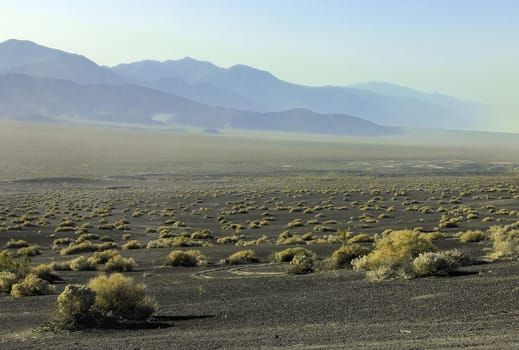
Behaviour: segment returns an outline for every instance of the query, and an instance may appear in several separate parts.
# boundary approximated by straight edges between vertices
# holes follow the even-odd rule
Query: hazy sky
[[[207,60],[224,67],[240,63],[267,70],[285,80],[310,85],[343,85],[374,80],[387,81],[427,91],[435,91],[501,106],[510,111],[519,105],[517,94],[519,90],[519,1],[512,0],[183,0],[0,0],[0,41],[11,38],[28,39],[44,45],[82,54],[105,66],[145,59],[177,59],[186,56]]]

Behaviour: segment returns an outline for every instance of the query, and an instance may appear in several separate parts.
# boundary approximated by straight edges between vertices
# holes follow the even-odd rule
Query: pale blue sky
[[[207,60],[224,67],[240,63],[267,70],[285,80],[310,85],[343,85],[374,80],[387,81],[427,91],[435,91],[501,106],[509,112],[519,106],[516,95],[519,90],[519,1],[513,0],[217,0],[104,0],[0,0],[0,41],[11,38],[28,39],[44,45],[82,54],[101,64],[108,65],[144,59],[177,59],[186,56]]]

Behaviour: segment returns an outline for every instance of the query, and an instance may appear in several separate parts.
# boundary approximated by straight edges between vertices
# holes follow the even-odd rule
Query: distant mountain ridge
[[[486,107],[480,104],[464,101],[445,95],[425,93],[387,83],[375,83],[359,84],[343,87],[329,86],[311,87],[290,83],[279,79],[270,73],[243,65],[236,65],[225,69],[208,62],[200,61],[187,57],[179,60],[157,61],[143,61],[113,66],[112,71],[122,76],[136,80],[141,84],[203,103],[213,104],[231,108],[245,108],[260,112],[280,111],[292,108],[305,108],[321,113],[341,113],[360,116],[380,124],[416,127],[451,128],[476,128],[488,111]],[[190,87],[185,89],[178,85],[180,79]],[[234,98],[221,97],[217,94],[232,94]],[[210,90],[218,93],[209,94]],[[169,85],[168,78],[173,82]]]
[[[187,127],[222,129],[226,128],[268,131],[299,132],[341,135],[374,136],[391,134],[398,131],[362,119],[345,115],[324,115],[305,110],[293,110],[275,113],[264,113],[250,112],[211,106],[197,103],[193,101],[136,85],[83,85],[64,80],[55,80],[19,74],[0,74],[0,116],[8,116],[12,118],[35,121],[50,121],[83,122],[106,124],[116,124],[132,126]]]
[[[12,39],[0,44],[0,113],[21,118],[56,118],[100,121],[104,118],[119,123],[147,123],[162,125],[175,123],[206,128],[239,128],[260,130],[369,135],[394,133],[396,129],[379,126],[412,126],[442,128],[470,128],[481,116],[483,108],[479,105],[444,96],[424,93],[392,85],[360,84],[350,87],[310,87],[286,82],[267,72],[243,65],[221,68],[209,62],[187,58],[162,62],[149,60],[109,67],[103,67],[83,56],[45,47],[31,42]]]

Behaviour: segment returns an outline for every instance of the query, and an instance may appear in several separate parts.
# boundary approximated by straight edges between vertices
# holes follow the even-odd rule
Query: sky
[[[437,92],[496,106],[495,129],[512,125],[519,131],[519,115],[513,115],[519,108],[519,17],[519,1],[513,0],[146,0],[0,0],[0,42],[11,38],[31,40],[40,44],[84,55],[103,66],[146,59],[164,60],[190,57],[210,61],[222,67],[244,64],[269,71],[281,79],[307,85],[343,85],[371,81],[386,81],[429,92]]]

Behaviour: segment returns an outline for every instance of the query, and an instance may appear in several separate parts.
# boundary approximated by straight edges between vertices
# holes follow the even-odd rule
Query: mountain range
[[[488,110],[486,106],[443,95],[426,93],[387,83],[373,82],[341,87],[330,86],[312,87],[286,82],[267,72],[243,65],[222,68],[208,62],[187,58],[162,62],[149,60],[107,67],[98,65],[84,56],[42,46],[32,42],[12,39],[0,44],[0,116],[20,119],[73,121],[141,125],[210,128],[223,128],[352,135],[383,135],[398,132],[396,126],[459,129],[476,128]]]

